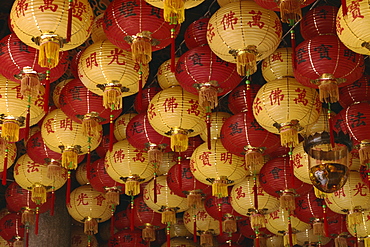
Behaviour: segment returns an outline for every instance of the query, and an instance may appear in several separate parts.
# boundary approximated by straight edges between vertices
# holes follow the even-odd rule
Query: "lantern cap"
[[[112,88],[116,88],[121,90],[121,92],[129,92],[130,89],[126,87],[122,86],[122,84],[118,83],[120,82],[116,80],[112,80],[111,82],[104,84],[97,84],[96,87],[100,89],[104,92],[105,91]]]
[[[105,119],[101,117],[100,117],[98,112],[89,112],[91,113],[87,113],[84,115],[79,115],[81,114],[76,115],[77,118],[81,120],[86,120],[93,119],[98,122],[102,122],[106,120],[107,119]]]
[[[148,31],[143,31],[139,33],[138,33],[135,35],[129,35],[125,37],[124,36],[124,40],[129,44],[131,44],[136,40],[140,39],[144,39],[149,40],[152,46],[156,46],[160,44],[160,41],[156,39],[152,38],[152,32]]]
[[[65,151],[73,151],[78,154],[82,153],[81,148],[83,148],[79,145],[69,146],[60,145],[59,147],[58,145],[59,149],[63,152],[62,153]]]
[[[142,182],[146,179],[139,178],[141,177],[137,174],[133,174],[130,176],[124,177],[120,177],[121,180],[126,183],[128,181],[133,181]]]
[[[20,117],[16,117],[12,115],[0,114],[0,124],[4,124],[4,122],[12,122],[17,123],[20,127],[24,125],[25,119],[25,117],[21,116]]]
[[[212,87],[216,89],[218,93],[220,93],[224,90],[218,86],[220,86],[220,85],[218,81],[214,80],[210,80],[210,81],[203,83],[194,83],[193,86],[195,88],[198,90],[199,90],[204,87]]]
[[[266,149],[266,147],[254,147],[250,145],[246,145],[245,147],[244,145],[244,149],[247,153],[247,151],[257,151],[261,153],[265,153],[264,152]]]
[[[104,187],[105,192],[117,192],[115,191],[121,192],[122,190],[122,186],[114,186],[110,187]]]
[[[67,43],[64,38],[63,40],[59,35],[54,33],[53,31],[48,31],[50,32],[43,33],[39,36],[35,37],[31,37],[33,38],[31,39],[35,44],[40,46],[42,43],[50,41],[54,42],[59,44],[60,48],[62,48],[65,42],[66,43]]]
[[[323,73],[318,79],[314,79],[310,81],[313,84],[317,85],[321,85],[323,81],[335,81],[337,85],[338,84],[344,83],[348,80],[345,78],[335,78],[333,74],[329,73]]]

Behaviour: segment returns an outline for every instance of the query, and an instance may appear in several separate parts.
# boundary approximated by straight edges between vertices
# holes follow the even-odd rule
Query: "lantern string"
[[[175,26],[173,23],[173,27],[171,29],[171,72],[175,72],[176,59],[175,58],[176,54],[175,53],[176,42],[174,41],[176,41],[175,32]]]
[[[167,222],[166,233],[167,247],[171,247],[171,240],[170,242],[171,237],[170,235],[171,223],[169,222]]]
[[[296,47],[295,32],[294,28],[290,30],[291,38],[291,42],[292,52],[291,57],[292,59],[293,69],[296,69],[296,53],[295,51]]]
[[[327,212],[326,207],[327,207],[324,200],[323,201],[323,206],[322,204],[323,212],[324,228],[324,233],[326,237],[329,237],[328,228],[329,230],[328,225]]]
[[[67,25],[67,29],[66,38],[65,42],[68,43],[69,43],[71,39],[72,27],[72,13],[73,7],[72,9],[73,4],[73,0],[69,0],[68,10]]]
[[[4,163],[2,175],[2,185],[4,185],[5,186],[7,182],[7,176],[8,160],[8,147],[6,147],[4,151],[5,151],[4,154]],[[8,145],[7,142],[6,145]]]
[[[29,245],[29,226],[27,226],[29,225],[25,226],[25,241],[26,239],[25,243],[26,241],[26,247],[30,246]]]
[[[206,119],[207,135],[207,144],[208,150],[211,150],[211,115],[212,111],[210,106],[208,106],[210,105],[206,106]]]
[[[70,203],[70,199],[71,183],[71,172],[72,171],[68,170],[67,177],[67,181],[66,196],[66,204],[69,205]]]
[[[38,235],[39,229],[39,208],[37,205],[35,212],[36,216],[35,217],[35,227],[34,232],[35,230],[35,235]]]
[[[289,153],[288,151],[289,157],[289,167],[291,175],[290,178],[291,178],[290,181],[290,186],[293,187],[294,187],[295,181],[294,183],[295,178],[294,173],[294,165],[293,154],[292,156],[293,152],[293,148],[291,145],[289,148]]]
[[[131,195],[130,207],[131,211],[130,218],[130,230],[133,231],[134,229],[134,218],[135,208],[134,201],[134,197],[135,196]]]
[[[218,202],[218,209],[219,219],[219,223],[220,235],[224,234],[223,233],[223,226],[222,222],[223,220],[222,205],[222,198],[217,198]]]
[[[293,237],[291,218],[291,212],[292,211],[288,210],[288,215],[289,213],[288,220],[288,229],[289,243],[289,247],[293,247]]]
[[[155,202],[153,203],[157,203],[158,196],[157,195],[157,178],[156,171],[154,174],[153,181],[154,197],[153,201]]]
[[[254,201],[254,207],[257,211],[259,206],[258,203],[258,196],[257,183],[256,179],[257,181],[257,177],[256,174],[254,174],[253,179],[254,185],[253,185]]]
[[[182,172],[181,153],[179,153],[177,158],[178,172],[178,178],[179,188],[181,192],[182,190]]]

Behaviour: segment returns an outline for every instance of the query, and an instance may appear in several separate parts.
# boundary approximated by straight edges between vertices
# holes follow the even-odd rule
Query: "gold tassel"
[[[280,208],[284,210],[288,210],[293,211],[295,210],[295,197],[293,193],[291,192],[284,192],[280,197]]]
[[[369,237],[365,237],[367,238],[364,238],[364,246],[366,247],[370,247],[370,238]]]
[[[227,217],[223,222],[223,231],[226,233],[231,234],[237,232],[237,225],[236,220],[232,217]]]
[[[317,236],[325,236],[324,226],[323,222],[317,221],[313,223],[313,234]]]
[[[149,147],[148,154],[148,162],[151,164],[156,164],[157,168],[162,163],[163,159],[163,150],[157,145],[152,145]]]
[[[109,190],[105,189],[107,190],[106,195],[107,204],[113,205],[115,206],[119,205],[120,201],[120,194],[119,190],[112,188],[107,189]]]
[[[145,241],[150,242],[155,241],[156,239],[155,230],[153,225],[147,224],[146,224],[144,229],[142,231],[142,237]]]
[[[90,137],[98,137],[100,134],[100,125],[96,118],[92,117],[87,117],[89,118],[84,118],[82,121],[82,131],[83,135]]]
[[[84,224],[84,233],[88,235],[93,235],[98,233],[98,223],[96,219],[89,217],[85,219]]]
[[[339,235],[339,236],[335,238],[334,243],[335,243],[335,247],[346,247],[348,246],[346,238],[343,236]]]
[[[52,180],[56,180],[57,179],[62,178],[62,168],[59,163],[60,162],[55,161],[51,161],[47,166],[47,177]]]
[[[245,50],[240,51],[238,52],[236,57],[237,69],[238,74],[242,76],[250,75],[256,72],[257,71],[256,58],[256,54],[257,54],[255,45],[254,47],[249,47]]]
[[[295,126],[290,124],[286,125],[285,125],[280,128],[280,135],[281,145],[287,147],[294,147],[299,144],[298,133],[298,132]]]
[[[368,163],[370,163],[370,140],[363,140],[362,142],[361,140],[359,152],[360,164],[365,165]]]
[[[43,185],[38,184],[34,184],[36,185],[33,185],[31,193],[32,194],[31,199],[34,202],[39,205],[40,205],[46,202],[47,198],[47,194],[46,189]]]
[[[27,209],[26,207],[22,213],[21,219],[21,223],[27,226],[34,225],[35,221],[35,215],[34,211],[27,207]]]
[[[200,209],[204,207],[202,200],[202,194],[199,192],[194,191],[190,191],[190,192],[187,196],[187,203],[189,208],[195,208]]]
[[[20,237],[19,236],[13,244],[13,247],[23,247],[24,246],[23,239],[22,241]]]
[[[200,237],[200,242],[201,246],[204,246],[209,247],[213,246],[213,235],[209,232],[203,232]]]
[[[350,226],[359,225],[363,223],[363,217],[362,212],[355,211],[355,212],[350,213],[348,216],[348,225]]]
[[[63,167],[69,170],[73,170],[77,168],[78,162],[78,155],[74,148],[68,148],[64,150],[63,149],[62,156],[62,167]]]
[[[212,86],[202,86],[199,90],[199,105],[200,105],[204,108],[211,107],[209,108],[214,109],[218,104],[218,93],[217,88],[216,88]]]
[[[58,65],[59,61],[59,54],[60,46],[59,42],[52,41],[48,39],[47,40],[41,43],[39,49],[39,57],[38,62],[41,67],[45,67],[50,69],[55,67]]]
[[[228,187],[227,180],[223,179],[218,179],[220,180],[215,180],[212,185],[212,195],[218,197],[218,198],[227,197],[228,195]]]
[[[323,192],[319,190],[315,187],[314,188],[314,192],[316,197],[320,199],[326,199],[328,197],[328,193]]]
[[[284,247],[291,247],[289,243],[289,234],[287,231],[284,235],[283,239],[284,241]],[[297,244],[296,234],[292,233],[293,247],[296,243]]]
[[[125,182],[125,194],[130,196],[134,196],[139,194],[140,192],[140,186],[139,182],[134,179],[130,178]]]
[[[171,225],[174,224],[176,224],[176,214],[173,210],[167,209],[166,210],[162,212],[162,215],[161,220],[162,224],[166,224],[171,223]]]
[[[107,109],[112,109],[118,110],[122,109],[122,101],[123,103],[122,96],[121,86],[120,84],[116,84],[112,85],[108,84],[110,85],[106,85],[103,94],[103,106]]]
[[[32,72],[25,71],[26,69],[27,68],[22,69],[26,72],[22,74],[21,85],[21,94],[26,97],[30,96],[33,97],[37,97],[39,93],[39,89],[41,85],[39,78],[39,77],[36,72],[32,73],[33,72],[31,68],[30,68]]]
[[[260,150],[258,149],[248,149],[247,147],[245,154],[245,163],[247,168],[250,172],[250,174],[254,174],[254,172],[257,172],[258,168],[260,168],[263,166],[264,162],[264,158]]]
[[[301,4],[301,0],[280,0],[280,4],[279,4],[281,19],[282,22],[290,24],[292,22],[290,21],[298,22],[302,17]]]
[[[4,138],[0,137],[0,156],[5,157],[2,155],[5,155],[5,151],[7,148],[8,143]]]
[[[264,215],[257,213],[255,213],[250,216],[250,221],[251,227],[252,229],[256,229],[265,228],[266,227],[265,223],[265,219]]]
[[[164,19],[165,21],[170,23],[171,24],[180,24],[184,22],[185,18],[185,13],[184,0],[164,0]]]
[[[188,148],[188,140],[187,131],[182,130],[178,129],[175,129],[172,134],[171,137],[171,148],[173,152],[183,152],[187,150]]]
[[[19,141],[20,122],[15,119],[5,119],[2,124],[1,137],[5,139],[8,142],[13,143]]]
[[[151,37],[141,37],[139,36],[134,39],[131,45],[132,57],[135,62],[143,65],[147,65],[152,59],[152,50]]]
[[[336,103],[339,99],[339,88],[336,80],[328,79],[322,79],[324,80],[320,80],[319,91],[319,97],[321,101],[321,102],[330,103]]]

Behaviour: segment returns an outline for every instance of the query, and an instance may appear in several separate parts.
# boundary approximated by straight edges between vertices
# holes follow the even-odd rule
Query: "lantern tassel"
[[[119,110],[120,109],[122,109],[122,103],[123,101],[122,96],[122,92],[120,87],[116,85],[112,86],[106,86],[104,91],[103,94],[103,106],[107,109],[111,109],[111,108]]]
[[[369,237],[365,237],[367,238],[364,238],[364,246],[366,247],[370,247],[370,238]]]
[[[280,197],[280,208],[285,209],[283,210],[287,210],[294,211],[295,209],[295,197],[293,193],[289,192],[284,192]]]
[[[69,0],[68,14],[67,21],[67,29],[66,38],[66,42],[69,43],[71,39],[72,29],[72,10],[73,0]]]
[[[133,231],[134,229],[134,218],[136,211],[135,213],[135,209],[134,196],[131,196],[130,207],[131,211],[130,209],[130,230]]]
[[[19,237],[13,244],[12,246],[15,247],[24,247],[24,243],[25,244]]]
[[[114,213],[113,213],[110,220],[110,236],[112,237],[113,236],[115,231],[114,222],[115,220]]]
[[[72,170],[76,169],[78,164],[78,156],[77,152],[73,149],[64,149],[62,153],[62,167],[66,168],[64,169]]]
[[[256,58],[256,54],[254,51],[244,50],[240,52],[239,52],[236,57],[237,69],[238,74],[242,76],[250,75],[257,71]]]
[[[108,204],[111,204],[115,206],[119,205],[120,201],[120,194],[118,190],[110,189],[106,192],[106,199]]]
[[[93,137],[98,137],[100,134],[100,125],[96,118],[92,117],[90,118],[84,118],[82,121],[82,132],[84,136]]]
[[[361,140],[359,152],[360,163],[361,165],[365,165],[369,163],[370,163],[370,140],[367,139],[362,141]]]
[[[38,76],[37,73],[24,73],[22,74],[21,83],[21,94],[26,97],[36,97],[38,96],[41,84]],[[24,68],[24,70],[28,68],[30,68],[28,67],[26,68]]]
[[[149,37],[136,37],[133,41],[131,45],[132,57],[135,62],[140,64],[147,65],[152,59],[152,49],[151,38]]]
[[[173,26],[171,29],[171,66],[170,66],[172,74],[173,73],[175,73],[176,61],[176,50],[175,52],[176,44],[175,29]],[[164,2],[169,1],[177,1],[175,0],[164,0]],[[184,1],[182,0],[176,0],[179,1]]]
[[[320,81],[320,85],[318,86],[319,90],[319,97],[321,101],[321,102],[330,103],[334,103],[338,101],[339,99],[339,88],[336,80],[334,79],[321,79]]]
[[[246,168],[253,174],[256,170],[257,172],[258,167],[262,167],[262,166],[264,163],[264,159],[262,154],[260,150],[258,149],[248,149],[247,147],[245,154],[245,160]]]
[[[43,41],[42,41],[39,47],[39,55],[38,64],[42,67],[50,68],[50,69],[55,67],[58,65],[59,61],[59,55],[60,45],[59,41],[54,38],[48,39],[50,38],[47,38]]]
[[[161,220],[162,224],[168,224],[166,223],[176,224],[176,213],[172,210],[165,210],[162,214]]]
[[[37,184],[32,187],[32,193],[31,200],[37,204],[42,204],[46,202],[47,198],[47,194],[45,186]]]
[[[323,223],[318,221],[319,222],[314,222],[313,225],[313,234],[317,236],[324,236],[325,234],[324,228],[324,224]]]
[[[362,214],[361,212],[356,212],[358,211],[351,213],[348,215],[348,219],[347,219],[349,227],[350,226],[352,226],[357,225],[357,226],[363,223],[363,219]]]
[[[4,154],[4,161],[2,175],[2,185],[4,185],[5,186],[7,182],[7,176],[8,160],[8,149],[6,146]]]
[[[348,247],[348,246],[346,238],[340,235],[339,236],[335,238],[334,243],[335,243],[335,247]]]
[[[54,216],[55,204],[55,189],[56,188],[52,187],[51,198],[51,202],[50,215],[53,216]]]
[[[212,195],[215,196],[219,197],[220,198],[229,196],[228,195],[228,188],[227,181],[223,179],[219,179],[221,180],[215,180],[212,185]]]
[[[97,223],[96,219],[92,218],[88,217],[90,218],[85,219],[84,224],[84,233],[88,235],[93,235],[98,233],[98,221]]]
[[[191,208],[191,207],[199,209],[203,207],[202,198],[202,194],[198,192],[195,192],[191,191],[187,196],[187,203],[189,208]]]
[[[155,231],[154,226],[152,225],[147,224],[143,230],[142,231],[142,237],[145,241],[150,242],[152,242],[156,240]]]
[[[30,208],[26,208],[22,213],[21,219],[21,223],[27,226],[34,225],[35,221],[35,215],[34,210],[33,212]]]
[[[130,196],[134,196],[139,194],[140,192],[140,186],[139,182],[133,179],[128,179],[125,184],[125,194]]]
[[[251,88],[251,83],[249,79],[247,79],[246,82],[246,95],[247,109],[248,115],[253,116],[252,104],[253,102],[252,103]],[[250,76],[248,75],[247,75],[248,77]]]
[[[157,166],[157,164],[161,164],[163,160],[163,153],[162,149],[157,146],[150,146],[149,150],[148,151],[148,161],[149,163],[154,165],[155,166]],[[154,168],[157,169],[156,167]]]
[[[47,70],[46,72],[45,85],[44,102],[44,111],[47,113],[49,110],[49,104],[50,88],[50,70]]]
[[[171,136],[171,147],[172,151],[177,152],[183,152],[187,150],[188,148],[188,138],[187,134],[182,132],[183,131],[176,131],[178,132],[174,132]]]
[[[19,141],[19,137],[20,125],[19,121],[18,121],[14,119],[7,119],[3,121],[1,135],[7,142],[13,143]]]
[[[172,24],[181,24],[185,19],[185,6],[184,0],[164,0],[164,20]]]
[[[223,222],[223,231],[229,234],[235,233],[237,230],[237,225],[236,220],[232,217],[227,217]]]
[[[282,146],[291,147],[295,147],[299,142],[298,136],[298,132],[296,128],[294,126],[290,125],[285,125],[280,128],[280,136],[281,144]]]
[[[348,12],[348,8],[347,5],[346,0],[341,0],[342,12],[343,16],[346,16]]]
[[[193,242],[196,243],[197,243],[197,218],[196,216],[198,215],[194,214],[193,217]]]
[[[110,118],[109,133],[109,152],[112,152],[113,148],[114,138],[114,126],[113,117],[114,117],[111,111]]]
[[[251,228],[255,230],[258,229],[267,227],[265,225],[265,218],[263,214],[257,213],[253,213],[250,218],[250,220]]]
[[[35,218],[35,230],[34,228],[35,232],[35,235],[38,235],[39,229],[39,207],[36,207]]]
[[[57,162],[53,161],[51,161],[47,166],[47,177],[52,180],[54,180],[62,177],[62,168]]]
[[[211,108],[209,109],[214,109],[218,104],[218,93],[217,88],[216,88],[213,86],[202,86],[199,90],[198,92],[199,96],[199,104],[208,110],[207,107]]]
[[[171,247],[171,236],[170,231],[171,223],[169,222],[167,223],[166,232],[166,237],[167,247]],[[163,224],[163,221],[162,222]]]
[[[200,245],[203,246],[213,246],[213,238],[212,234],[208,232],[205,232],[201,234],[200,239]]]
[[[279,5],[280,11],[281,21],[285,23],[297,22],[301,20],[302,16],[301,5],[301,1],[299,0],[280,0],[280,4]]]
[[[222,204],[222,199],[220,198],[218,198],[218,218],[219,224],[220,234],[222,237],[223,233],[223,225],[222,223],[223,219]]]
[[[71,171],[68,171],[67,176],[67,181],[66,196],[66,204],[68,205],[70,204],[70,200],[71,184]]]

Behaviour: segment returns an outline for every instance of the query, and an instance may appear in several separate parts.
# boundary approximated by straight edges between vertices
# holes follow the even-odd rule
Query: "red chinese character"
[[[90,204],[86,201],[83,200],[88,198],[88,197],[86,193],[80,193],[80,194],[77,199],[78,203],[77,206],[82,205],[80,204],[84,205],[88,205]]]
[[[143,156],[143,152],[139,150],[135,150],[135,152],[137,152],[135,157],[131,158],[136,162],[137,161],[143,162],[145,161],[145,157]]]
[[[354,190],[357,192],[353,195],[356,196],[358,193],[361,196],[365,196],[367,195],[366,190],[368,190],[367,186],[364,184],[359,182],[356,186],[356,188],[352,190]],[[363,191],[364,190],[366,191]]]
[[[260,98],[256,98],[254,103],[253,105],[254,111],[255,109],[255,113],[258,117],[258,115],[263,109],[261,105],[262,105],[261,99]]]
[[[272,220],[276,219],[279,219],[280,218],[278,212],[279,214],[279,211],[275,211],[271,213],[270,214],[269,219],[274,219]]]
[[[271,62],[277,61],[278,60],[282,62],[283,62],[282,56],[281,52],[275,52],[277,53],[273,53],[271,56]]]
[[[185,212],[184,215],[184,223],[187,224],[191,222],[191,217],[189,212]]]
[[[277,89],[271,91],[270,96],[269,94],[270,104],[272,105],[276,104],[280,105],[280,103],[284,98],[284,94],[282,94],[282,89],[281,91],[278,87]]]
[[[125,65],[125,61],[121,61],[120,63],[119,58],[120,57],[124,58],[126,55],[122,52],[124,51],[118,48],[114,48],[116,49],[110,51],[111,55],[107,56],[108,58],[112,57],[111,61],[107,64],[109,65],[113,63],[114,62],[116,62],[116,64],[121,65]]]
[[[86,6],[85,4],[79,1],[74,0],[72,3],[72,16],[75,17],[81,21],[83,21],[82,17],[83,13],[87,13]]]
[[[241,185],[240,187],[239,187],[235,190],[237,195],[236,198],[237,200],[241,198],[244,198],[246,195],[244,191],[243,193],[243,189]]]
[[[43,12],[48,9],[49,9],[53,12],[54,12],[58,9],[58,5],[57,4],[53,4],[53,1],[55,0],[43,0],[44,4],[45,5],[40,5],[39,9]]]
[[[169,111],[173,113],[175,108],[179,107],[178,106],[178,103],[176,103],[176,98],[172,97],[170,98],[166,98],[165,102],[163,104],[165,112],[169,112]]]
[[[22,99],[23,101],[23,97],[24,98],[22,93],[21,92],[21,85],[17,85],[19,86],[16,86],[10,89],[12,90],[16,90],[17,93],[16,96],[17,99]]]
[[[280,37],[282,33],[282,27],[280,21],[281,20],[275,19],[275,25],[272,27],[275,29],[275,33],[276,33],[278,37]]]
[[[103,201],[107,199],[101,194],[100,194],[97,196],[93,198],[96,199],[96,205],[101,206],[102,206]]]
[[[225,162],[224,163],[224,164],[228,162],[230,164],[232,164],[232,153],[228,152],[224,152],[226,153],[221,153],[221,157],[220,160]]]
[[[150,199],[149,194],[147,189],[145,188],[143,192],[143,196],[144,200],[149,200]]]
[[[195,161],[191,159],[190,162],[190,170],[192,173],[198,170],[195,168]]]
[[[260,28],[261,29],[263,28],[265,23],[261,21],[262,12],[260,11],[257,12],[253,10],[248,13],[253,15],[252,18],[253,21],[249,21],[248,24],[251,27],[256,26]]]
[[[303,157],[302,156],[299,152],[298,154],[293,155],[293,163],[296,168],[304,167],[303,166],[303,164],[301,164],[301,161]]]
[[[264,192],[263,187],[259,186],[257,186],[257,195],[264,196],[265,195]],[[254,194],[254,190],[252,190],[251,194]]]
[[[191,104],[189,109],[187,109],[188,114],[192,114],[192,113],[197,116],[200,114],[200,110],[198,110],[199,106],[199,102],[198,101],[194,101],[192,98],[189,102]]]
[[[319,98],[320,97],[316,97],[315,105],[314,105],[317,112],[320,113],[322,107],[322,103]]]
[[[197,217],[197,221],[201,221],[199,220],[203,221],[207,218],[207,214],[205,210],[200,210],[202,211],[198,211],[197,214],[196,219]]]
[[[28,0],[20,0],[20,2],[19,0],[15,9],[17,16],[18,18],[21,15],[25,16],[25,11],[29,10],[28,9],[28,3],[25,2]]]
[[[161,188],[166,187],[162,185],[158,183],[157,183],[156,188],[156,193],[157,195],[161,194]],[[154,191],[154,188],[151,189]]]
[[[34,162],[28,162],[27,167],[27,173],[38,172],[39,172],[39,170],[40,164],[38,164]]]
[[[340,198],[341,196],[346,197],[345,193],[344,192],[344,188],[341,188],[341,189],[334,192],[334,196]]]
[[[362,0],[357,0],[355,1],[351,1],[351,3],[347,6],[348,8],[348,13],[349,11],[352,15],[353,19],[352,21],[353,21],[358,18],[363,18],[365,17],[361,14],[360,9],[360,2],[362,2]]]
[[[155,115],[156,117],[155,108],[155,107],[153,103],[152,102],[148,108],[148,112],[147,112],[149,119],[153,119],[154,117]]]
[[[96,58],[96,52],[93,52],[93,54],[92,52],[88,58],[86,58],[86,67],[92,69],[93,66],[98,67],[98,64]]]
[[[210,23],[209,23],[207,31],[208,41],[210,43],[212,43],[213,38],[215,35],[214,28],[212,24]]]
[[[305,106],[308,104],[308,100],[304,97],[306,97],[306,91],[307,90],[298,88],[294,91],[297,92],[298,92],[297,98],[294,99],[294,100],[296,104],[301,103]]]
[[[238,20],[237,16],[236,18],[234,12],[230,11],[230,12],[224,15],[222,20],[221,21],[222,26],[223,24],[223,29],[225,30],[229,28],[232,28],[230,29],[234,30],[234,25],[237,24]]]
[[[338,16],[336,20],[336,29],[338,34],[341,35],[343,34],[341,33],[345,30],[344,29],[341,25],[340,23],[341,17]]]
[[[120,149],[116,151],[115,151],[113,155],[114,161],[116,163],[122,163],[125,157],[125,155],[124,150]]]
[[[211,152],[203,152],[200,156],[199,154],[199,159],[203,161],[203,166],[212,166],[212,165],[209,160],[209,154],[210,156]]]
[[[56,132],[53,130],[53,125],[54,119],[52,118],[50,119],[49,119],[44,123],[44,127],[46,130],[48,134]]]
[[[44,95],[38,94],[36,99],[34,103],[34,105],[38,107],[43,108],[44,104]]]
[[[60,121],[60,128],[65,130],[69,129],[71,132],[73,129],[73,123],[72,119],[68,118],[61,120]]]

